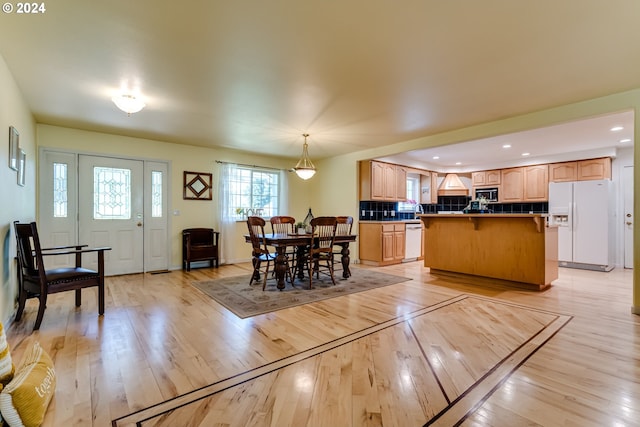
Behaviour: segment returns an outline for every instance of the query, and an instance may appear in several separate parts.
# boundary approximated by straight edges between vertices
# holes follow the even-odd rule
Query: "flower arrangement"
[[[301,221],[295,224],[295,228],[298,234],[305,234],[306,232],[306,230],[307,224]]]

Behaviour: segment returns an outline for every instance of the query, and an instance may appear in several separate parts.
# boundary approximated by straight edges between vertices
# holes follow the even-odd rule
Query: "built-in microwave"
[[[485,198],[488,202],[498,202],[498,189],[499,188],[496,187],[492,188],[479,188],[475,189],[475,199]]]

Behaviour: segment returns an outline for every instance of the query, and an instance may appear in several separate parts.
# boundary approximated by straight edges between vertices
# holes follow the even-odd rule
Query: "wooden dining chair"
[[[263,290],[265,290],[270,267],[273,261],[275,265],[276,253],[270,252],[266,243],[264,228],[266,223],[263,218],[255,216],[248,216],[247,223],[250,239],[252,246],[252,255],[253,271],[249,285],[251,286],[255,280],[260,280],[260,274],[263,273]],[[292,284],[293,282],[292,276],[288,264],[286,274]]]
[[[271,227],[274,234],[284,234],[295,233],[295,225],[296,221],[294,217],[288,216],[274,216],[270,218]],[[288,265],[290,266],[290,270],[293,270],[294,268],[296,260],[297,247],[293,246],[285,248],[285,253],[288,258]],[[293,271],[289,272],[293,275]]]
[[[81,289],[91,287],[98,287],[98,314],[103,316],[105,303],[104,288],[104,252],[112,249],[107,247],[89,249],[86,245],[65,246],[49,248],[41,248],[36,223],[20,223],[15,220],[14,225],[17,242],[19,295],[18,308],[15,320],[20,321],[28,298],[39,298],[39,305],[34,330],[39,330],[47,303],[48,294],[74,290],[76,307],[81,306]],[[44,269],[44,256],[65,256],[67,255],[75,255],[75,266],[50,269]],[[97,252],[98,270],[82,268],[82,254]]]
[[[353,217],[349,216],[337,216],[336,219],[337,221],[336,236],[340,236],[351,235],[352,231],[353,221]],[[343,249],[342,245],[334,245],[333,254],[334,274],[337,266],[337,270],[341,270],[343,268],[342,263]]]
[[[312,288],[313,273],[318,278],[321,273],[328,275],[331,279],[332,283],[335,284],[333,261],[333,249],[337,226],[337,217],[317,217],[311,220],[312,234],[309,245],[307,260],[307,268],[309,279],[309,288]]]

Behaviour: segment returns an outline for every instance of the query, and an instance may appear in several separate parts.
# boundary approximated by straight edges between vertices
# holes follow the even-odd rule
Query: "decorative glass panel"
[[[152,217],[161,218],[163,214],[162,186],[163,184],[162,180],[163,176],[162,172],[158,171],[152,171],[151,176],[151,184],[152,200],[151,204],[152,212]]]
[[[131,170],[105,167],[94,167],[94,219],[121,219],[126,220],[131,219]]]
[[[67,164],[61,163],[53,163],[53,204],[54,218],[67,218],[68,200],[68,185]]]

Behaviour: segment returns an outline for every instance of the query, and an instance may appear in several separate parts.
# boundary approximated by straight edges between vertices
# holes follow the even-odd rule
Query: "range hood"
[[[438,189],[438,196],[469,196],[469,191],[461,180],[456,173],[448,173],[445,177]]]

